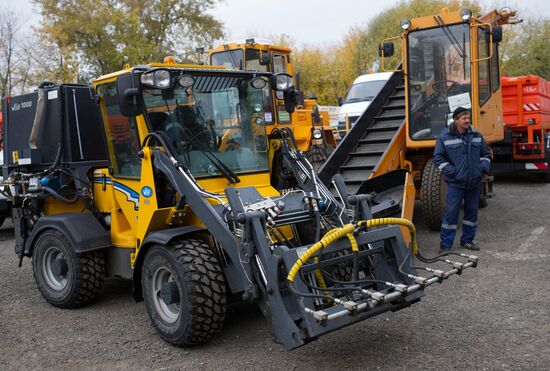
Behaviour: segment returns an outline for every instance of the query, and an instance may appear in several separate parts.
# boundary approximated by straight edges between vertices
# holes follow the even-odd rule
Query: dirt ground
[[[178,369],[274,369],[297,370],[372,369],[436,369],[517,370],[548,369],[550,364],[550,246],[547,237],[550,232],[550,185],[500,178],[495,186],[496,198],[490,200],[490,206],[481,211],[477,241],[482,248],[479,268],[465,272],[461,277],[453,277],[441,285],[431,286],[421,302],[396,313],[388,313],[327,335],[301,348],[289,352],[273,342],[266,321],[254,307],[241,308],[230,313],[222,332],[205,346],[184,349],[172,346],[161,340],[152,328],[143,303],[133,302],[130,283],[122,280],[108,280],[99,300],[92,305],[76,310],[63,310],[52,307],[41,296],[36,288],[29,259],[24,260],[22,268],[17,268],[17,259],[13,251],[13,229],[7,224],[0,231],[0,369]],[[423,227],[421,212],[417,209],[415,221],[419,229],[419,242],[427,253],[434,253],[438,246],[438,234]]]

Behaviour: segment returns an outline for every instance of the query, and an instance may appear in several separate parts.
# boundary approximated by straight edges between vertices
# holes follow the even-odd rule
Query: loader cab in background
[[[401,23],[403,32],[400,37],[403,45],[402,54],[407,102],[407,148],[433,147],[436,139],[444,128],[448,127],[452,121],[452,111],[459,106],[471,109],[473,127],[482,133],[488,142],[501,140],[503,136],[503,125],[501,113],[501,100],[498,43],[501,39],[502,33],[498,22],[491,19],[492,13],[483,18],[475,17],[469,9],[453,12],[443,9],[442,13],[436,15],[412,19],[404,19]],[[386,39],[385,44],[391,44],[391,39]],[[382,58],[390,56],[384,52]]]
[[[272,90],[272,98],[274,110],[273,116],[266,118],[268,135],[280,128],[290,127],[300,150],[308,154],[310,160],[316,168],[326,159],[336,145],[336,131],[334,134],[330,122],[330,115],[328,111],[319,110],[317,98],[305,99],[299,85],[299,77],[294,68],[291,58],[291,49],[275,45],[269,39],[250,38],[227,42],[208,51],[208,63],[213,66],[224,66],[229,69],[242,69],[250,71],[269,72],[276,74],[284,73],[292,76],[295,81],[295,87],[287,92]],[[287,99],[293,100],[296,106],[296,110],[290,110],[284,105]],[[274,163],[274,173],[278,175],[279,171]],[[276,156],[274,162],[278,161]]]

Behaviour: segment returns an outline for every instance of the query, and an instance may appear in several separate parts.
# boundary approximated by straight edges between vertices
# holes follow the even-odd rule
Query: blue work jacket
[[[481,134],[475,130],[470,126],[466,133],[460,134],[456,128],[452,124],[451,129],[447,128],[443,130],[437,140],[433,160],[436,166],[442,171],[445,181],[452,186],[464,189],[471,189],[479,186],[483,178],[484,173],[488,174],[490,169],[491,157],[490,151]]]

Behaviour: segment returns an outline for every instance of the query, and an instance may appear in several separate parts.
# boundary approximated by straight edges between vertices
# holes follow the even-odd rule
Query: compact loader
[[[229,299],[256,303],[268,321],[276,341],[288,349],[296,348],[326,333],[382,313],[402,309],[420,300],[426,287],[477,265],[477,256],[456,253],[426,259],[416,244],[414,224],[398,217],[401,205],[387,195],[400,191],[389,183],[365,182],[358,193],[350,196],[340,175],[333,179],[339,201],[322,184],[288,128],[277,130],[284,161],[293,174],[296,186],[281,193],[271,187],[269,161],[272,151],[266,133],[266,117],[273,114],[269,97],[272,88],[283,92],[292,88],[292,76],[170,63],[159,63],[128,68],[96,79],[93,87],[67,84],[58,86],[45,82],[33,93],[3,100],[4,146],[3,185],[10,200],[15,231],[15,251],[21,262],[25,256],[31,258],[35,281],[43,297],[54,306],[72,309],[95,301],[106,277],[122,277],[132,280],[135,300],[143,300],[152,323],[160,337],[173,344],[187,346],[205,342],[222,328]],[[406,228],[411,234],[404,237],[400,227]]]

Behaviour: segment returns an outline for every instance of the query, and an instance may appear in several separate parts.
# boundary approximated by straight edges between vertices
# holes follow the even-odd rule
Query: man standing
[[[441,252],[446,252],[451,250],[455,238],[461,205],[464,201],[464,215],[460,243],[462,247],[472,250],[479,250],[478,246],[473,242],[476,234],[481,182],[485,174],[489,174],[490,164],[490,152],[481,134],[473,129],[470,123],[470,110],[459,106],[453,113],[453,122],[449,128],[444,129],[438,138],[434,153],[434,163],[442,172],[447,185],[447,189],[444,218],[441,227],[441,236],[440,248]]]

